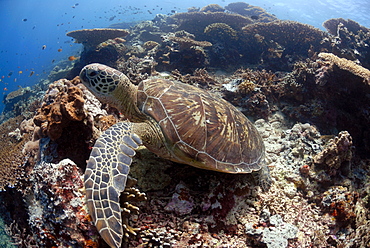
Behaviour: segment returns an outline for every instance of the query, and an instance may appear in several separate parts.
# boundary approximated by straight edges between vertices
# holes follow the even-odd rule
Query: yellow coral
[[[361,66],[350,60],[348,60],[344,58],[337,57],[337,56],[331,53],[321,53],[317,56],[322,59],[330,62],[333,63],[341,69],[344,70],[348,71],[364,79],[367,83],[368,84],[370,84],[370,70],[367,69]]]
[[[19,127],[21,122],[23,118],[22,116],[18,116],[7,121],[0,125],[1,148],[0,149],[0,190],[3,190],[7,187],[13,187],[18,184],[25,171],[23,169],[22,165],[24,165],[27,159],[22,152],[24,144],[30,139],[30,135],[28,134],[23,135],[20,140],[8,134],[14,131]]]

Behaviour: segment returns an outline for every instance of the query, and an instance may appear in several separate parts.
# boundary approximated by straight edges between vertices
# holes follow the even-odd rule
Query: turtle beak
[[[90,85],[89,81],[86,75],[87,72],[86,65],[81,71],[79,75],[80,79],[81,80],[83,84],[88,85]]]

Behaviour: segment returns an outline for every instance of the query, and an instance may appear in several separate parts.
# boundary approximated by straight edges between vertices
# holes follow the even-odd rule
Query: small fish
[[[79,58],[80,57],[70,56],[68,58],[69,61],[73,61]]]
[[[14,82],[16,83],[17,82],[17,78],[14,78]]]
[[[21,74],[24,72],[20,70],[18,73]]]
[[[153,13],[149,10],[147,10],[149,14],[151,14]]]
[[[9,77],[13,75],[13,72],[9,72],[8,74],[8,78]]]
[[[4,75],[0,78],[4,79],[6,77]]]
[[[5,88],[2,89],[5,91],[9,90],[5,87]]]
[[[50,62],[53,63],[55,62],[55,59],[54,59]]]
[[[62,52],[62,49],[60,48],[56,51],[61,52]]]
[[[21,20],[25,22],[28,20],[25,18],[23,19]]]
[[[46,49],[46,45],[43,45],[42,48],[42,50],[45,50]]]
[[[30,78],[34,73],[34,71],[31,71],[29,75]]]

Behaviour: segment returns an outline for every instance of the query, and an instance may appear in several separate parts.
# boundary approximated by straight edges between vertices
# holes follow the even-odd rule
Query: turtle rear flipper
[[[84,176],[88,209],[94,223],[102,237],[110,247],[120,247],[121,245],[123,234],[121,212],[121,208],[119,204],[119,198],[120,194],[125,188],[127,177],[132,160],[132,158],[135,154],[135,149],[143,143],[140,138],[132,132],[133,123],[117,123],[105,131],[96,142],[89,158]]]

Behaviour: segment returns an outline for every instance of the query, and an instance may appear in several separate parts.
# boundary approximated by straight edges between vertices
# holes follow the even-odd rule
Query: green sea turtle
[[[97,140],[92,150],[84,176],[88,209],[96,226],[104,240],[112,247],[121,247],[123,233],[119,195],[125,188],[128,173],[136,148],[143,143],[151,151],[159,156],[175,162],[191,165],[200,168],[228,173],[250,173],[254,171],[261,171],[259,178],[263,188],[267,189],[271,182],[268,167],[263,163],[265,150],[262,138],[254,126],[244,115],[228,102],[196,87],[175,81],[158,78],[153,78],[142,81],[138,86],[133,85],[125,75],[119,71],[104,65],[95,63],[86,66],[81,70],[80,79],[91,92],[101,101],[117,108],[131,122],[120,122],[107,129]]]

